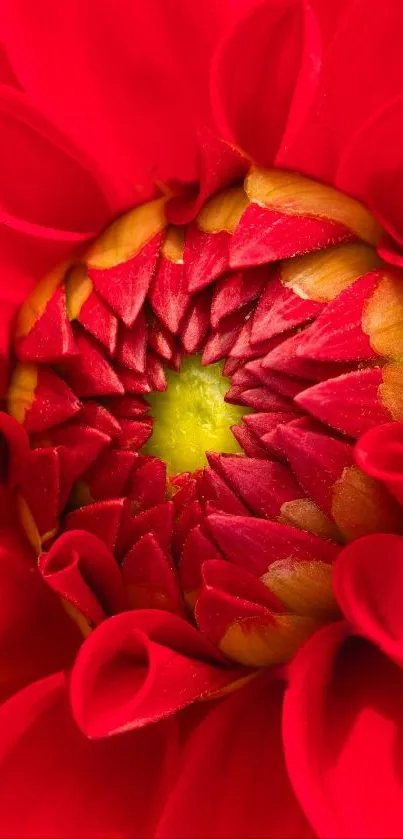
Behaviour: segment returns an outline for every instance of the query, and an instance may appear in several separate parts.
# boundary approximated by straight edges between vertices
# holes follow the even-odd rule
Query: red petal
[[[117,355],[118,361],[123,365],[131,369],[140,373],[144,373],[146,368],[147,329],[147,325],[143,309],[141,310],[130,329],[122,325],[120,328]]]
[[[88,267],[88,273],[100,295],[110,306],[123,321],[127,327],[131,327],[136,319],[142,307],[150,286],[161,244],[162,234],[157,234],[144,246],[140,252],[126,262],[107,268],[100,268]]]
[[[208,337],[203,350],[202,361],[203,365],[207,365],[215,362],[227,356],[236,340],[244,324],[246,315],[248,311],[248,306],[234,312],[221,321],[217,329],[213,330]]]
[[[68,514],[64,523],[66,530],[86,530],[96,536],[113,552],[120,553],[122,536],[127,536],[128,527],[131,523],[129,511],[129,502],[123,498],[97,502],[76,510]],[[127,551],[128,545],[121,549]]]
[[[228,275],[217,282],[214,290],[211,308],[211,324],[213,328],[217,327],[222,319],[228,315],[259,297],[267,281],[269,274],[266,268],[260,269],[252,269],[248,271],[241,271]]]
[[[152,390],[161,391],[165,391],[167,386],[163,365],[158,357],[153,352],[149,351],[147,355],[147,364],[146,373]]]
[[[401,665],[403,661],[403,625],[400,604],[401,578],[403,567],[403,538],[390,534],[376,534],[357,540],[342,551],[335,564],[333,582],[337,599],[346,617],[357,630],[375,644],[387,655]]]
[[[134,452],[114,449],[109,449],[100,456],[92,467],[85,475],[85,482],[88,486],[91,495],[94,500],[105,500],[125,495],[125,491],[128,484],[131,473],[136,464],[137,456]]]
[[[66,297],[64,287],[59,287],[48,302],[43,313],[36,321],[28,334],[23,336],[17,333],[16,348],[17,357],[22,361],[56,362],[75,354],[76,348],[70,323],[67,316],[66,305]]]
[[[299,393],[295,398],[297,404],[323,422],[340,431],[347,436],[357,438],[367,430],[389,420],[391,415],[382,404],[379,395],[379,389],[382,385],[382,370],[378,368],[362,369],[318,384]]]
[[[283,734],[288,769],[294,789],[317,835],[329,837],[337,835],[346,839],[351,836],[396,837],[403,831],[402,809],[403,797],[401,777],[396,757],[396,743],[400,740],[402,728],[402,702],[403,692],[402,671],[366,642],[353,638],[346,641],[346,626],[334,624],[322,630],[303,646],[291,668],[289,688],[285,699]]]
[[[249,428],[260,438],[272,431],[275,431],[280,424],[287,423],[294,418],[289,413],[273,412],[271,413],[262,413],[250,414],[244,417],[243,420],[248,428]]]
[[[60,449],[48,447],[31,451],[25,466],[25,472],[21,481],[21,492],[32,516],[41,541],[46,537],[48,539],[53,537],[57,531],[61,509],[61,496],[65,494],[62,490],[62,479],[66,476],[61,476]]]
[[[167,206],[167,217],[175,224],[183,224],[192,220],[202,207],[205,202],[211,195],[229,184],[239,182],[245,176],[249,163],[239,150],[227,142],[218,134],[203,123],[198,127],[199,175],[200,181],[198,195],[194,195],[190,189],[190,195],[171,199]],[[226,24],[228,21],[228,8],[224,13]]]
[[[366,302],[370,299],[372,294],[379,284],[379,273],[371,272],[340,293],[334,301],[330,302],[311,327],[304,331],[298,346],[298,355],[310,359],[335,362],[369,360],[377,357],[377,353],[372,349],[369,337],[363,330],[362,317]]]
[[[82,730],[93,739],[141,727],[170,715],[203,697],[216,692],[239,677],[239,669],[223,667],[213,645],[194,628],[177,616],[156,609],[134,611],[120,615],[98,627],[82,646],[71,675],[71,697],[74,716]]]
[[[243,390],[236,400],[238,404],[242,404],[253,408],[259,412],[286,412],[295,413],[293,404],[289,401],[265,387],[258,387]],[[225,397],[226,401],[230,401],[231,389]]]
[[[271,165],[282,142],[287,147],[304,122],[315,93],[321,67],[321,35],[316,17],[310,6],[301,6],[296,2],[284,2],[278,0],[268,5],[246,6],[246,13],[229,31],[221,43],[213,69],[211,84],[215,115],[222,133],[243,148],[262,165]]]
[[[34,393],[34,397],[31,407],[27,410],[24,425],[28,433],[42,432],[71,418],[80,410],[80,403],[65,382],[49,369],[38,367],[37,372],[37,382]]]
[[[186,597],[187,602],[193,607],[202,584],[202,566],[207,560],[216,559],[221,559],[222,555],[216,547],[203,531],[200,525],[198,525],[190,531],[184,544],[180,560],[179,569],[179,574],[181,585]]]
[[[85,531],[70,531],[61,535],[53,544],[49,551],[39,557],[38,566],[44,580],[61,598],[74,606],[92,625],[96,625],[107,616],[123,610],[128,606],[119,568],[111,552],[100,539]]]
[[[173,528],[174,508],[172,502],[168,501],[137,515],[133,518],[131,527],[132,543],[138,540],[145,534],[150,533],[154,534],[163,551],[166,553],[170,552]]]
[[[112,311],[96,293],[93,289],[87,299],[83,304],[76,318],[85,329],[105,346],[110,355],[114,353],[116,346],[118,331],[118,320]]]
[[[173,357],[175,341],[174,337],[166,327],[155,318],[150,322],[149,329],[148,342],[150,347],[161,357],[169,361]]]
[[[119,376],[119,379],[123,386],[126,394],[142,394],[149,393],[152,389],[146,374],[139,373],[117,364],[116,369]]]
[[[203,470],[203,474],[200,486],[202,498],[206,501],[212,501],[219,510],[236,515],[248,515],[247,509],[243,503],[223,479],[214,469],[207,468]]]
[[[252,336],[253,320],[252,316],[243,324],[242,328],[233,345],[230,352],[231,357],[249,359],[255,358],[266,355],[273,347],[273,340],[269,339],[260,343],[253,343]],[[274,340],[274,345],[277,345],[277,339]]]
[[[196,223],[189,225],[186,234],[184,256],[185,268],[189,291],[193,293],[199,291],[211,283],[227,271],[229,267],[229,250],[230,234],[225,231],[214,233],[208,233],[198,228]]]
[[[196,823],[198,836],[223,836],[228,837],[251,836],[279,839],[292,839],[297,836],[303,839],[314,836],[300,809],[290,785],[284,761],[281,733],[281,713],[283,690],[280,683],[264,676],[255,679],[241,690],[236,691],[212,709],[191,737],[183,756],[182,771],[166,805],[157,833],[159,839],[166,839],[173,836],[184,839],[192,835]],[[224,755],[232,755],[224,772]],[[275,790],[275,794],[270,795],[268,807],[267,790]]]
[[[230,242],[229,265],[234,269],[264,264],[329,247],[344,242],[350,241],[354,238],[349,229],[343,225],[329,220],[299,215],[287,215],[261,206],[256,203],[251,203],[244,212]]]
[[[128,487],[127,494],[132,503],[132,507],[138,510],[145,510],[151,507],[161,504],[165,501],[166,493],[166,464],[156,457],[147,459],[133,474]]]
[[[95,430],[109,436],[112,439],[116,439],[119,435],[121,428],[120,424],[115,418],[112,413],[103,406],[88,399],[83,405],[80,414],[80,422],[88,423]]]
[[[353,365],[333,362],[324,362],[300,357],[298,354],[299,343],[304,336],[304,332],[296,334],[285,340],[269,353],[263,361],[262,366],[272,369],[291,376],[295,376],[304,379],[316,381],[322,381],[350,370]]]
[[[121,433],[117,442],[120,448],[124,449],[138,451],[147,441],[152,433],[152,419],[145,416],[143,421],[139,421],[121,418]]]
[[[165,721],[144,731],[127,734],[123,737],[94,742],[82,736],[72,718],[64,674],[57,673],[46,680],[33,684],[1,708],[0,718],[1,738],[1,802],[0,831],[6,835],[67,836],[73,839],[85,837],[141,837],[151,834],[167,790],[175,777],[177,751],[176,730],[174,721]],[[37,806],[45,788],[48,794],[46,806]],[[13,803],[16,795],[21,796],[21,807],[16,809]]]
[[[122,567],[122,574],[124,582],[127,588],[130,607],[134,609],[161,609],[181,615],[183,614],[183,605],[179,586],[171,563],[152,534],[145,534],[129,552],[124,559]]]
[[[265,573],[273,562],[290,557],[300,560],[310,560],[314,559],[329,562],[334,558],[338,550],[338,546],[309,533],[292,528],[278,523],[256,518],[213,514],[208,517],[208,524],[212,534],[224,554],[232,561],[259,576]]]
[[[200,501],[192,501],[181,513],[175,523],[172,545],[174,554],[179,558],[184,544],[191,530],[197,525],[203,522],[204,518],[203,511]]]
[[[218,470],[241,497],[244,502],[255,515],[274,518],[280,514],[283,503],[301,497],[303,493],[289,470],[280,464],[269,461],[264,461],[246,457],[215,455],[208,454],[209,464]]]
[[[79,333],[75,335],[78,352],[78,356],[65,365],[64,372],[69,383],[78,396],[87,397],[122,394],[124,390],[123,385],[115,371],[102,353],[101,346],[89,335]]]
[[[149,297],[152,307],[159,318],[172,333],[177,334],[182,320],[188,307],[191,297],[188,291],[188,283],[183,263],[173,262],[162,255],[157,271],[150,288]]]
[[[210,310],[211,294],[209,289],[193,296],[190,306],[184,318],[179,331],[183,345],[187,353],[192,354],[198,351],[201,347],[202,342],[210,326]]]
[[[241,425],[234,425],[230,427],[235,438],[244,451],[246,455],[252,458],[260,458],[266,460],[268,455],[267,450],[264,446],[261,445],[253,433],[247,428]]]
[[[353,449],[349,444],[294,424],[282,425],[277,432],[284,444],[284,449],[293,471],[302,487],[311,499],[327,514],[331,516],[346,539],[356,538],[370,533],[387,531],[400,532],[402,528],[398,507],[379,482],[367,477],[359,468],[353,465]]]
[[[58,600],[45,586],[34,565],[34,555],[21,532],[12,505],[7,512],[7,529],[2,528],[0,536],[1,543],[0,554],[0,694],[2,700],[32,680],[45,676],[59,668],[69,667],[81,642],[81,635],[66,614]],[[7,505],[5,497],[2,501],[3,510]]]
[[[150,407],[148,403],[140,396],[136,396],[126,395],[128,396],[117,397],[113,397],[107,401],[108,407],[117,418],[136,418],[145,414],[149,411]]]
[[[110,436],[103,432],[94,428],[73,423],[66,423],[52,430],[50,436],[52,444],[58,447],[62,465],[62,470],[66,471],[71,484],[81,477],[96,460],[100,454],[110,444]],[[67,496],[61,503],[62,507],[67,501]]]
[[[403,423],[388,423],[368,431],[359,441],[356,446],[355,453],[357,461],[361,468],[374,478],[384,482],[390,492],[403,504]]]
[[[252,336],[253,342],[260,342],[307,322],[315,317],[322,311],[324,304],[299,297],[291,288],[287,288],[281,281],[280,273],[268,283],[265,290],[258,303],[253,318]]]

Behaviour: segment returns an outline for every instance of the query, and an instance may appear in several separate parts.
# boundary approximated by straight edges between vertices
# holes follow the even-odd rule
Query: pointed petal
[[[211,294],[208,289],[193,296],[189,307],[180,326],[179,332],[185,351],[190,354],[197,352],[200,348],[210,326],[210,310]]]
[[[278,432],[283,442],[292,470],[308,496],[328,515],[334,520],[343,535],[347,540],[375,532],[389,531],[400,532],[402,528],[397,507],[380,483],[370,478],[354,465],[353,450],[350,445],[322,434],[306,430],[300,427],[282,425]]]
[[[370,368],[346,374],[334,379],[330,379],[300,392],[295,398],[296,404],[323,422],[338,430],[347,436],[357,438],[367,430],[389,420],[391,415],[382,404],[380,396],[382,392],[383,372],[381,368]]]
[[[337,545],[313,535],[282,524],[261,519],[227,515],[211,514],[207,520],[210,532],[224,554],[233,562],[245,568],[258,576],[266,573],[272,563],[281,559],[286,559],[291,556],[298,560],[313,560],[331,562],[338,550]]]
[[[162,609],[179,615],[183,615],[183,604],[177,579],[171,563],[152,534],[145,534],[136,544],[125,557],[122,566],[122,575],[128,594],[129,604],[132,609]]]
[[[147,329],[147,324],[143,310],[141,310],[131,328],[121,325],[119,332],[117,355],[117,360],[126,367],[139,373],[144,373],[146,368]]]
[[[170,227],[167,232],[162,246],[160,260],[154,277],[152,281],[148,296],[154,311],[167,328],[174,334],[178,333],[180,325],[191,299],[188,289],[188,282],[185,271],[183,255],[184,243],[184,232],[182,228]]]
[[[380,282],[380,273],[373,272],[366,275],[340,294],[336,299],[330,303],[312,326],[305,330],[300,340],[297,353],[304,358],[335,362],[370,360],[377,357],[377,353],[373,347],[363,319],[365,311]]]
[[[80,332],[75,335],[78,352],[77,358],[64,365],[64,373],[70,385],[78,396],[87,397],[122,394],[125,390],[114,369],[102,353],[102,347],[90,336]]]
[[[7,397],[8,412],[25,426],[28,433],[42,432],[71,418],[80,410],[80,402],[66,383],[51,370],[41,366],[37,367],[31,364],[17,364],[14,370]]]
[[[131,327],[136,319],[147,295],[155,269],[161,243],[161,235],[158,234],[140,250],[138,254],[127,261],[119,264],[101,268],[88,263],[88,273],[101,297],[105,300],[115,313],[120,317],[127,327]]]
[[[166,464],[156,457],[147,459],[132,475],[127,490],[127,495],[131,501],[133,511],[139,511],[148,509],[164,502],[166,495],[167,476]]]
[[[269,273],[266,267],[261,268],[235,272],[221,279],[216,283],[213,295],[211,310],[211,324],[213,328],[217,327],[222,319],[228,315],[259,297],[269,277]]]
[[[241,457],[208,454],[209,464],[216,469],[228,482],[249,508],[256,515],[271,518],[277,517],[280,513],[283,503],[300,498],[303,494],[289,469],[276,462],[259,460],[245,456]]]
[[[46,305],[42,315],[37,319],[29,332],[24,335],[17,325],[16,340],[16,353],[19,360],[23,362],[57,362],[76,354],[76,349],[73,334],[67,314],[66,305],[66,295],[63,287],[59,287],[54,293]]]
[[[118,329],[118,320],[106,303],[99,296],[95,290],[84,265],[78,264],[68,273],[66,284],[66,295],[68,316],[71,321],[76,320],[94,337],[103,344],[111,355],[115,352]]]

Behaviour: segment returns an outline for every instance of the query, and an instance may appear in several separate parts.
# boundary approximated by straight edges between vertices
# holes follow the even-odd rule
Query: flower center
[[[203,366],[199,355],[185,357],[179,372],[168,370],[166,374],[167,386],[166,391],[153,393],[146,397],[151,406],[154,421],[153,432],[143,450],[144,453],[157,456],[166,463],[169,476],[188,471],[193,472],[208,465],[205,453],[209,450],[228,453],[241,453],[242,450],[230,429],[231,425],[239,422],[248,411],[243,407],[225,402],[224,397],[230,386],[230,380],[222,375],[222,364],[219,363]]]

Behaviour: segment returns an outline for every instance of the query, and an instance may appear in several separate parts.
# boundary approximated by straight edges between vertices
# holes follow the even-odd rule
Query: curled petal
[[[283,735],[287,766],[296,795],[316,834],[329,839],[337,835],[345,839],[352,836],[398,837],[403,831],[402,811],[403,789],[399,758],[403,726],[402,704],[403,694],[403,671],[366,641],[348,637],[346,625],[335,623],[316,633],[299,652],[290,669],[288,690],[285,697],[283,724]]]
[[[71,697],[73,713],[79,726],[88,737],[97,738],[138,728],[166,717],[199,700],[215,693],[240,677],[240,669],[225,666],[214,646],[187,622],[170,613],[153,609],[130,612],[114,617],[100,625],[86,640],[74,665],[71,678]]]
[[[403,504],[403,423],[387,423],[367,431],[360,439],[355,448],[356,459],[361,468],[372,477],[384,482],[392,494],[397,498],[399,502]]]
[[[403,625],[400,605],[401,577],[403,570],[403,537],[391,534],[375,534],[355,541],[341,552],[335,564],[333,581],[336,595],[346,617],[359,632],[378,646],[381,650],[399,663],[403,664]]]

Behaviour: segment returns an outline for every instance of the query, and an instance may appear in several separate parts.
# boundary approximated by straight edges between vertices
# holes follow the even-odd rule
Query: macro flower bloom
[[[400,143],[403,91],[400,39],[403,11],[400,0],[345,0],[331,6],[327,0],[204,1],[201,9],[173,0],[98,5],[71,1],[65,9],[50,3],[3,0],[0,16],[4,46],[0,56],[2,138],[0,372],[4,397],[1,428],[0,649],[0,835],[6,837],[400,837],[403,832],[402,746],[403,638],[400,589],[403,563],[403,217],[399,198],[403,167]]]

